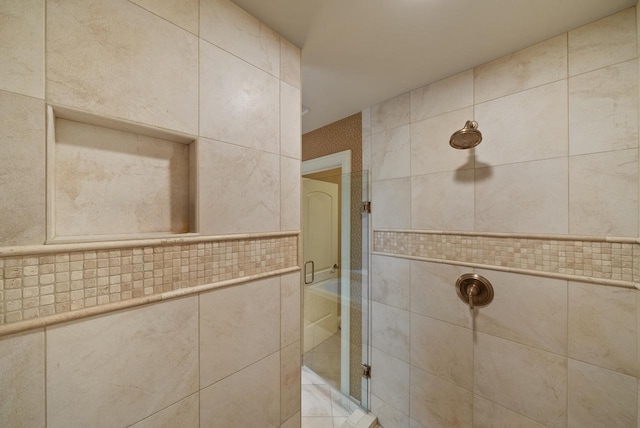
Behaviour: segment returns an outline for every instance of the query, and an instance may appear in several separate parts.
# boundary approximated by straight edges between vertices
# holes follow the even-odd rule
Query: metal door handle
[[[330,272],[331,274],[335,273],[336,270],[340,268],[339,267],[337,263],[335,264],[334,264],[331,271]]]
[[[304,281],[305,285],[307,285],[313,283],[315,279],[315,266],[314,262],[310,260],[304,263]],[[311,275],[311,281],[307,283],[307,266],[310,262],[311,266],[311,270],[312,268]]]

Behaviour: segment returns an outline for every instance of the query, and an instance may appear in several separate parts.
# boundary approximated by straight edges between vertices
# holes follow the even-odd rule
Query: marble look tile
[[[473,331],[465,328],[431,318],[416,314],[411,314],[411,362],[412,366],[419,368],[470,391],[473,391]]]
[[[301,159],[301,90],[282,82],[280,88],[280,154],[286,156],[297,159]]]
[[[568,369],[569,376],[568,403],[568,427],[635,427],[637,416],[638,388],[636,378],[570,359],[569,358]]]
[[[200,384],[202,388],[224,378],[280,349],[280,280],[276,277],[216,290],[200,294]]]
[[[296,88],[301,89],[301,51],[298,47],[281,37],[280,40],[280,79]]]
[[[301,428],[301,412],[298,412],[298,413],[290,418],[285,422],[281,425],[281,428]]]
[[[281,324],[281,347],[287,346],[299,340],[301,336],[300,331],[301,309],[301,281],[300,272],[295,272],[280,276],[280,280]]]
[[[634,9],[630,8],[579,28],[568,33],[568,47],[569,75],[572,76],[631,59],[637,57],[637,46],[636,23]]]
[[[372,136],[363,136],[362,141],[362,170],[371,172],[372,164]]]
[[[0,338],[0,391],[4,392],[3,397],[0,401],[0,426],[9,427],[17,427],[21,426],[40,427],[45,426],[45,348],[44,331],[40,329],[25,333]]]
[[[131,426],[131,428],[171,428],[175,427],[194,428],[199,428],[199,394],[196,393],[162,410]]]
[[[410,295],[410,261],[406,259],[373,255],[371,261],[371,286],[372,300],[402,309],[408,310],[411,302]]]
[[[412,419],[410,419],[410,428],[427,428],[423,426],[423,425]]]
[[[411,175],[421,175],[439,172],[456,171],[474,168],[474,150],[455,150],[449,144],[449,140],[453,132],[463,127],[467,120],[473,120],[473,107],[468,107],[411,124]]]
[[[415,122],[473,105],[474,101],[474,70],[471,69],[414,90],[410,93],[411,99],[411,122]],[[466,120],[472,120],[471,116]]]
[[[302,417],[302,426],[305,428],[334,428],[333,417],[329,416],[323,416],[321,417]]]
[[[387,130],[410,123],[411,110],[410,101],[410,93],[405,93],[376,105],[371,108],[371,131],[372,135]]]
[[[409,414],[409,399],[410,395],[409,391],[410,369],[409,364],[374,348],[372,348],[372,355],[371,366],[376,368],[372,371],[370,383],[372,393],[404,414]]]
[[[279,353],[277,352],[204,389],[200,393],[200,426],[204,428],[211,427],[219,428],[234,427],[280,427],[280,374]]]
[[[477,67],[473,71],[473,86],[475,93],[475,102],[479,103],[566,78],[567,74],[567,33],[550,39]]]
[[[278,155],[211,140],[200,139],[198,148],[199,178],[199,183],[216,183],[215,186],[199,186],[200,233],[212,235],[220,234],[276,231],[280,229],[280,159]]]
[[[515,427],[522,428],[545,428],[543,425],[497,404],[485,399],[478,395],[474,395],[474,399],[473,428],[511,428]]]
[[[411,227],[410,217],[411,213],[411,181],[408,177],[407,178],[378,181],[372,183],[372,204],[375,203],[377,207],[372,213],[373,228],[394,228],[407,229]]]
[[[199,0],[131,0],[132,2],[169,21],[183,28],[188,31],[197,35],[199,28]]]
[[[200,135],[217,140],[274,153],[279,153],[279,81],[274,77],[254,67],[209,43],[203,42],[200,45]]]
[[[5,90],[38,98],[44,98],[44,3],[40,0],[7,0],[0,3],[0,61],[3,65],[0,71],[0,90]]]
[[[301,175],[300,170],[301,164],[299,160],[280,156],[280,178],[281,212],[280,214],[281,218],[280,229],[284,231],[292,230],[297,231],[301,229],[300,219],[301,215]]]
[[[53,0],[47,2],[47,40],[46,59],[47,81],[46,87],[47,99],[53,102],[102,114],[193,134],[197,134],[198,81],[198,37],[125,0],[104,2],[97,0]]]
[[[638,147],[638,64],[635,59],[624,63],[608,67],[574,77],[569,79],[569,143],[571,155],[626,149]]]
[[[280,38],[277,33],[229,0],[200,0],[200,36],[209,42],[275,76],[280,76]]]
[[[567,368],[567,358],[481,333],[476,333],[474,356],[475,393],[505,407],[550,427],[565,427],[566,419]]]
[[[569,319],[568,323],[569,333],[569,357],[634,376],[638,373],[637,367],[636,344],[637,338],[635,290],[569,282]]]
[[[476,169],[475,198],[475,231],[561,234],[566,234],[568,230],[568,165],[566,157],[539,161]]]
[[[426,427],[433,428],[465,427],[470,428],[472,424],[472,409],[473,393],[412,366],[411,373],[411,418],[415,420]]]
[[[302,370],[302,379],[301,383],[304,385],[326,385],[327,381],[319,376],[307,367],[303,365]]]
[[[332,415],[335,417],[349,417],[351,414],[350,410],[354,406],[352,402],[340,392],[337,390],[331,390],[332,408]]]
[[[306,417],[332,416],[331,409],[331,391],[329,385],[314,385],[302,384],[302,414],[303,418]]]
[[[281,350],[280,370],[281,382],[280,390],[281,392],[281,401],[280,405],[281,417],[281,422],[284,422],[301,410],[301,356],[300,341],[299,341]]]
[[[405,125],[391,130],[373,135],[372,140],[371,153],[372,161],[371,159],[372,180],[379,180],[406,177],[410,175],[410,142],[411,138],[409,125]]]
[[[457,296],[455,289],[455,284],[459,276],[471,270],[467,267],[417,261],[411,261],[411,311],[420,314],[468,328],[472,326],[470,309]]]
[[[43,244],[45,238],[45,107],[42,101],[0,91],[0,149],[3,161],[9,167],[0,169],[0,186],[2,190],[0,197],[0,246]]]
[[[475,117],[483,136],[483,141],[475,150],[477,162],[487,165],[497,165],[561,157],[568,154],[568,136],[567,81],[563,80],[483,103],[475,106]]]
[[[582,235],[615,236],[623,236],[634,237],[638,236],[638,149],[624,150],[571,157],[569,163],[570,174],[569,179],[569,233]]]
[[[198,385],[198,297],[192,296],[60,325],[47,328],[47,426],[52,427],[90,426],[96,427],[125,426],[138,421],[197,391]]]
[[[475,329],[482,332],[562,355],[567,355],[567,281],[541,277],[516,274],[504,272],[482,270],[476,269],[475,272],[489,279],[494,288],[495,295],[491,304],[478,310],[475,317]]]
[[[376,396],[372,394],[371,397],[371,412],[377,416],[379,424],[384,427],[409,428],[409,417]]]
[[[371,107],[369,107],[361,111],[362,133],[362,137],[366,137],[371,135]]]
[[[372,314],[371,338],[372,342],[372,346],[388,354],[407,362],[409,362],[410,354],[410,312],[389,306],[376,302],[372,302],[371,306]]]
[[[461,231],[474,229],[474,169],[451,172],[446,172],[411,177],[411,229],[434,230]]]

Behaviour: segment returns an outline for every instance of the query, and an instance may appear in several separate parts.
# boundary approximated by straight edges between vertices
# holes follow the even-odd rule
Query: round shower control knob
[[[458,296],[464,303],[469,305],[472,310],[476,307],[480,307],[488,305],[493,300],[494,292],[492,285],[487,279],[480,275],[469,273],[459,277],[456,283],[456,291]]]

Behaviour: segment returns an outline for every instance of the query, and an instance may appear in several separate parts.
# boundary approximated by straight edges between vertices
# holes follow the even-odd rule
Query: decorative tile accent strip
[[[244,236],[240,239],[222,239],[213,241],[202,238],[203,242],[173,243],[159,242],[155,245],[115,249],[50,252],[49,248],[43,253],[16,255],[0,257],[0,324],[14,323],[35,318],[70,312],[107,304],[156,295],[182,289],[187,289],[207,284],[254,276],[298,266],[298,233],[289,235],[266,236],[253,238]]]
[[[406,231],[378,230],[374,233],[374,251],[378,253],[443,261],[458,262],[572,276],[632,283],[640,283],[640,246],[636,240],[623,238],[615,239],[588,237],[572,237],[521,235],[492,234],[419,231]]]

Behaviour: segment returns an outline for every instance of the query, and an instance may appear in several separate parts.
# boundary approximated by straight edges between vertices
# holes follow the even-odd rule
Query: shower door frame
[[[341,288],[340,298],[341,310],[341,373],[340,388],[343,394],[350,396],[350,311],[350,295],[351,249],[350,245],[351,233],[351,185],[350,181],[351,167],[351,149],[328,155],[302,162],[301,171],[301,176],[308,174],[325,171],[337,168],[341,168],[342,179],[340,220],[341,224],[341,240],[340,244],[341,252],[340,280]]]

